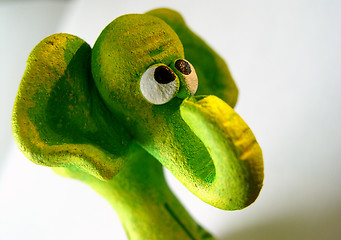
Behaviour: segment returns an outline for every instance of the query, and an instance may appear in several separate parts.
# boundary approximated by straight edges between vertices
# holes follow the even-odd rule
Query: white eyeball
[[[150,103],[159,105],[166,103],[172,99],[177,93],[179,88],[179,81],[176,75],[167,65],[158,64],[150,67],[145,71],[141,77],[140,84],[140,89],[143,95]]]
[[[175,63],[175,68],[184,76],[187,87],[192,95],[193,95],[196,93],[198,86],[198,78],[195,70],[191,63],[184,59],[178,59]]]

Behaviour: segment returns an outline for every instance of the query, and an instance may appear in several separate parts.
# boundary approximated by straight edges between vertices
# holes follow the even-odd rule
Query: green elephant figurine
[[[20,85],[13,112],[12,126],[15,139],[21,151],[34,163],[51,167],[59,174],[83,181],[108,200],[117,212],[129,239],[179,239],[215,239],[195,222],[172,193],[166,183],[162,168],[162,164],[188,189],[199,198],[212,206],[226,210],[244,209],[256,199],[262,187],[263,177],[263,162],[261,149],[250,129],[238,114],[232,109],[237,100],[238,91],[225,62],[202,40],[188,28],[180,14],[170,9],[156,9],[144,14],[128,14],[115,19],[103,30],[92,49],[85,41],[75,36],[61,33],[47,37],[36,46],[29,56],[26,70]]]

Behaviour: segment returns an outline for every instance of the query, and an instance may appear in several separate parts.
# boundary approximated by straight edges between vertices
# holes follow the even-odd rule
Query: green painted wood
[[[191,32],[177,12],[167,9],[157,9],[145,14],[129,14],[117,18],[104,29],[92,49],[81,38],[68,34],[55,34],[41,41],[30,54],[26,70],[19,88],[13,112],[12,126],[15,140],[23,153],[33,162],[53,168],[59,174],[81,180],[105,197],[117,212],[130,239],[214,239],[211,235],[196,224],[172,193],[165,182],[161,166],[165,166],[178,180],[200,199],[216,207],[227,210],[241,209],[251,204],[257,197],[262,186],[263,176],[263,164],[261,150],[252,132],[243,120],[232,108],[236,103],[238,91],[225,62],[202,40]],[[143,73],[154,64],[166,66],[176,75],[177,93],[168,103],[153,106],[143,95],[140,89],[140,79]],[[187,59],[200,77],[198,92],[203,96],[190,96],[188,81],[176,66],[175,62],[180,59]]]

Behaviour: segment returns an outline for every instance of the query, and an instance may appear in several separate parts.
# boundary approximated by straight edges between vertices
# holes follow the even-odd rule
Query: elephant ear
[[[75,167],[100,179],[105,180],[111,179],[123,166],[131,140],[119,123],[103,103],[95,86],[90,69],[91,48],[86,42],[75,36],[67,34],[55,34],[44,39],[36,46],[29,56],[26,69],[20,85],[14,108],[12,119],[12,127],[15,139],[21,151],[32,161],[38,164],[53,167]]]
[[[184,48],[185,58],[192,63],[195,68],[199,81],[199,86],[197,92],[200,95],[215,95],[222,99],[232,107],[234,107],[237,101],[238,95],[238,90],[234,81],[224,60],[199,37],[189,29],[181,15],[177,12],[173,10],[165,8],[160,8],[145,13],[158,17],[164,21],[176,32],[182,43]]]

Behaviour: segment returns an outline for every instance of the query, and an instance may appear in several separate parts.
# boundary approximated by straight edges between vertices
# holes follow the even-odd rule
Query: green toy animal
[[[40,42],[29,56],[27,67],[20,86],[14,108],[12,124],[15,139],[21,151],[33,162],[53,168],[57,173],[83,181],[106,198],[115,209],[130,239],[179,239],[214,239],[211,235],[203,229],[193,220],[168,188],[162,170],[162,164],[185,186],[194,194],[208,204],[224,210],[233,210],[245,208],[257,198],[263,183],[263,163],[261,150],[251,130],[232,108],[237,100],[238,91],[225,63],[211,48],[188,28],[179,13],[168,9],[157,9],[143,14],[129,14],[117,18],[102,31],[93,48],[76,36],[61,33],[50,36]]]

